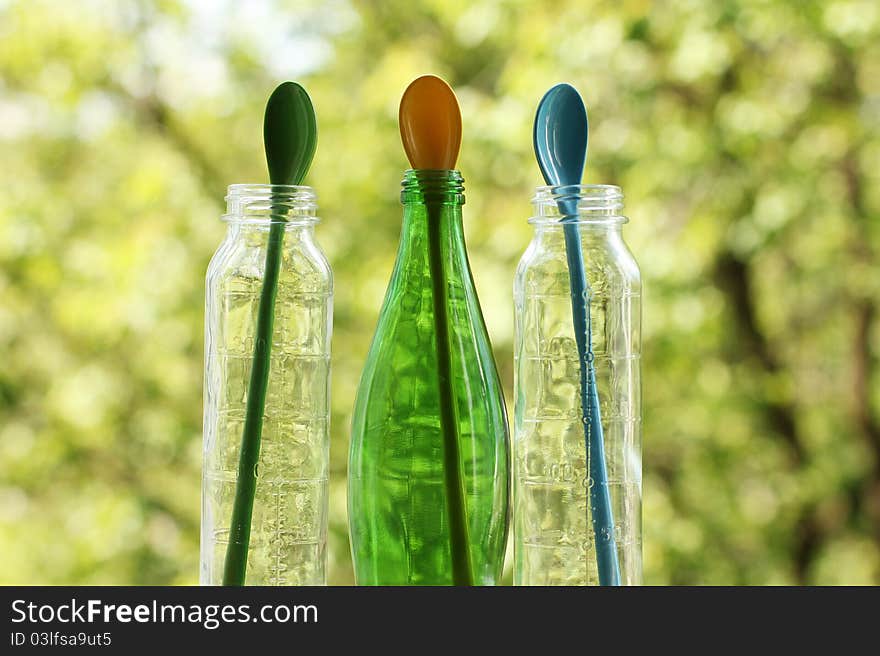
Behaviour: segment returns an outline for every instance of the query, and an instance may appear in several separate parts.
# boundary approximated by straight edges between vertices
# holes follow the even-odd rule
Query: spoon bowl
[[[297,185],[301,183],[310,167],[316,149],[317,137],[317,128],[314,108],[307,92],[297,83],[288,81],[281,84],[274,91],[267,102],[264,121],[264,144],[271,185]]]
[[[406,89],[401,100],[399,111],[399,127],[404,148],[413,169],[451,170],[455,168],[461,146],[462,125],[460,109],[453,90],[445,81],[435,75],[424,75],[414,80]]]
[[[545,181],[548,185],[558,186],[580,185],[587,153],[589,128],[585,105],[577,91],[570,84],[558,84],[548,91],[539,104],[534,125],[534,148],[539,166]]]

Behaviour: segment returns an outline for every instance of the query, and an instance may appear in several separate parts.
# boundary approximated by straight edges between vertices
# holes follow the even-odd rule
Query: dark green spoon
[[[223,585],[243,586],[245,581],[264,412],[268,383],[275,303],[286,217],[282,204],[273,202],[264,276],[258,311],[253,360],[250,379],[229,540],[224,566]],[[271,185],[299,185],[310,167],[316,148],[317,132],[314,108],[306,91],[296,82],[284,82],[275,89],[267,103],[264,122],[264,144]]]
[[[287,81],[278,86],[268,100],[265,113],[264,126],[264,145],[271,184],[297,185],[301,183],[309,169],[316,149],[317,139],[316,117],[310,98],[305,90],[297,83]]]

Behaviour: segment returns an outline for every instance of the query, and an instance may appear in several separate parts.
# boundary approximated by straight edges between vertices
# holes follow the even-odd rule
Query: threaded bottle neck
[[[464,188],[464,180],[459,171],[454,170],[410,169],[405,172],[402,184],[401,201],[404,205],[415,204],[422,204],[429,202],[460,206],[465,203]]]
[[[318,222],[317,211],[316,194],[310,186],[297,185],[246,184],[233,184],[228,187],[226,198],[227,210],[222,219],[230,223],[259,225],[264,224],[268,226],[272,221],[283,221],[292,226],[309,226]]]
[[[569,223],[587,223],[615,225],[629,221],[623,214],[623,194],[619,187],[612,185],[570,185],[566,186],[538,186],[532,201],[536,212],[529,222],[537,226],[562,222]]]

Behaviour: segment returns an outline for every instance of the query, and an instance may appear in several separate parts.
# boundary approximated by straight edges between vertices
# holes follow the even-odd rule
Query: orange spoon
[[[399,110],[399,127],[404,148],[413,169],[424,169],[445,170],[454,169],[459,155],[462,131],[460,110],[454,92],[445,81],[435,75],[425,75],[415,79],[407,88],[402,97]]]

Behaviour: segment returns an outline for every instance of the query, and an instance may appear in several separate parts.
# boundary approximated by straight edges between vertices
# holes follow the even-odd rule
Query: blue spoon
[[[589,131],[586,109],[580,95],[570,84],[559,84],[549,90],[539,104],[534,125],[534,151],[546,184],[556,187],[554,191],[558,196],[557,205],[562,216],[570,282],[573,323],[580,364],[581,401],[587,458],[592,486],[588,489],[600,585],[611,586],[621,585],[604,450],[604,442],[594,364],[589,301],[592,294],[586,278],[578,224],[577,194],[585,164]]]

